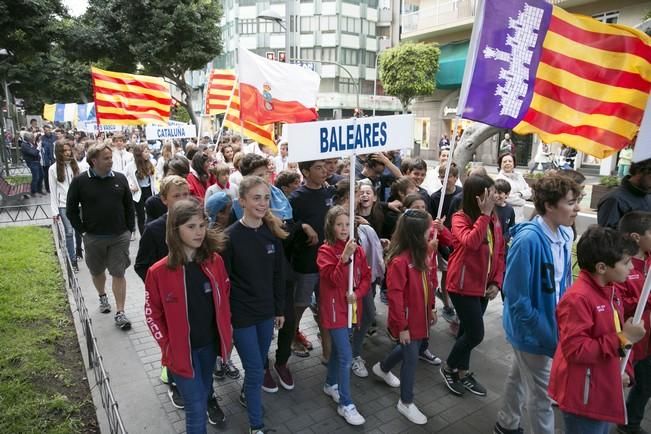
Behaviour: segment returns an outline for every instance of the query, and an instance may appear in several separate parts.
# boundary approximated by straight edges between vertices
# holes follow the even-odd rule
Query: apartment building
[[[407,41],[439,42],[441,50],[440,70],[437,76],[437,91],[431,97],[421,98],[414,104],[412,110],[416,117],[417,125],[416,136],[427,136],[430,140],[423,140],[420,147],[422,156],[429,158],[436,158],[438,150],[438,143],[442,135],[454,136],[453,127],[469,42],[473,26],[477,0],[403,0],[401,23],[401,40]],[[645,16],[651,9],[651,1],[627,0],[552,0],[553,3],[571,12],[591,16],[603,22],[616,23],[632,26],[640,24]],[[536,151],[539,140],[535,135],[521,136],[515,135],[518,152],[517,157],[519,164],[526,164]],[[475,160],[493,164],[497,162],[497,145],[502,139],[501,135],[490,139],[478,148]],[[578,162],[585,168],[607,174],[615,167],[615,158],[609,158],[602,161],[590,156],[579,155]],[[468,121],[462,121],[459,126],[460,130],[466,126]]]
[[[224,15],[222,25],[224,47],[223,54],[213,62],[215,68],[235,68],[237,64],[237,47],[242,47],[274,60],[288,59],[320,74],[321,84],[317,102],[320,119],[332,119],[352,116],[356,107],[359,91],[359,107],[369,116],[375,109],[377,115],[393,114],[401,110],[400,104],[395,98],[383,95],[381,84],[377,78],[377,56],[380,51],[398,42],[399,30],[399,0],[356,0],[267,0],[263,1],[243,0],[223,0]],[[281,23],[260,18],[271,10],[279,17],[287,17],[287,8],[289,8],[289,24],[285,18]],[[286,35],[289,31],[290,53],[286,52]]]

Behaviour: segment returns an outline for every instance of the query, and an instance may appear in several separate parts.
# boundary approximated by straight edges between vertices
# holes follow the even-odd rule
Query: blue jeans
[[[575,434],[608,434],[611,426],[610,422],[597,420],[561,411],[565,425],[565,432]]]
[[[77,259],[75,250],[74,231],[69,220],[66,215],[66,207],[59,207],[59,215],[63,224],[66,242],[66,246],[67,252],[73,265],[77,263]]]
[[[250,427],[253,429],[260,429],[264,427],[262,402],[262,387],[264,376],[264,368],[273,334],[274,319],[270,318],[248,327],[238,328],[233,328],[233,334],[234,344],[240,357],[245,372],[244,385],[244,390],[247,406]]]
[[[215,345],[210,345],[198,348],[192,348],[191,353],[192,364],[194,371],[194,377],[190,378],[173,373],[173,379],[184,400],[186,417],[186,430],[187,434],[206,434],[207,412],[207,402],[212,386],[212,372],[215,365],[217,355]]]
[[[362,346],[367,331],[375,319],[376,308],[374,303],[375,291],[375,286],[373,283],[367,295],[362,300],[362,320],[358,327],[353,329],[352,350],[353,357],[357,357],[361,355]]]
[[[43,180],[43,171],[40,162],[37,161],[33,162],[26,163],[30,170],[32,178],[31,181],[30,191],[32,195],[41,190],[41,184]]]
[[[352,400],[350,390],[350,373],[352,362],[352,352],[349,337],[349,331],[347,327],[332,329],[328,329],[331,339],[331,350],[330,357],[328,361],[327,370],[326,384],[330,386],[338,385],[340,400],[339,405],[344,406],[352,404]]]
[[[383,372],[389,372],[398,362],[402,361],[400,372],[400,398],[403,404],[412,404],[414,395],[413,391],[415,380],[415,374],[417,362],[422,340],[413,340],[407,345],[397,344],[379,365]]]

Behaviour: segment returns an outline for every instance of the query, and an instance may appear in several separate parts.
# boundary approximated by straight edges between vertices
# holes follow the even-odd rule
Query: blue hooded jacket
[[[541,217],[532,221],[519,224],[511,229],[512,243],[509,249],[503,286],[504,301],[503,324],[507,339],[516,350],[553,357],[558,341],[558,332],[556,318],[555,269],[549,240],[543,230]],[[560,286],[560,297],[571,284],[572,275],[571,258],[573,235],[571,228],[561,226],[558,231],[564,243],[564,272]]]

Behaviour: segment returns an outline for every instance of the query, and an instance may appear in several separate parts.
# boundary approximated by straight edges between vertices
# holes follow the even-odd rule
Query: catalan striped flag
[[[244,135],[262,145],[266,146],[275,151],[276,147],[274,139],[274,133],[273,124],[265,125],[260,125],[247,121],[240,120],[240,105],[239,90],[237,84],[237,78],[235,72],[231,70],[213,70],[210,77],[206,100],[206,114],[212,115],[221,114],[225,114],[223,122],[224,126],[236,131],[242,131]],[[230,107],[226,113],[230,99]]]
[[[95,98],[95,107],[98,124],[123,125],[145,125],[156,124],[167,125],[169,120],[172,101],[168,84],[162,78],[157,77],[129,74],[103,70],[92,67],[91,72]]]
[[[591,18],[572,14],[543,0],[485,0],[479,7],[457,113],[465,118],[512,130],[519,134],[537,133],[545,143],[559,142],[596,157],[603,158],[616,152],[631,142],[639,129],[651,88],[651,38],[642,32],[622,25],[606,24]]]

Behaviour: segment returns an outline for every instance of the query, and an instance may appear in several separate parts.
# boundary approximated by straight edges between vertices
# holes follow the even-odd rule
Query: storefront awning
[[[463,79],[464,70],[469,46],[469,41],[448,44],[440,47],[440,51],[439,70],[436,76],[436,87],[440,89],[451,89],[460,87]]]

